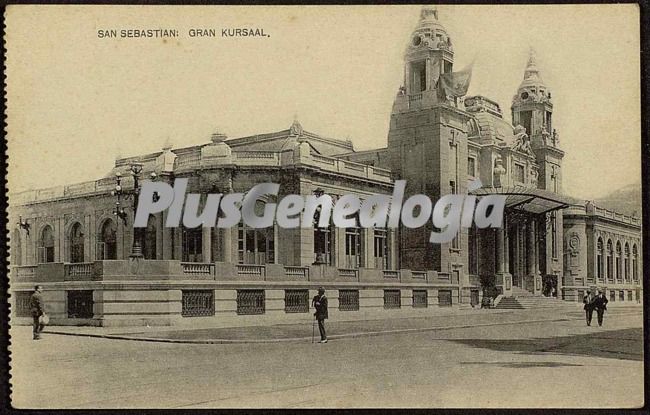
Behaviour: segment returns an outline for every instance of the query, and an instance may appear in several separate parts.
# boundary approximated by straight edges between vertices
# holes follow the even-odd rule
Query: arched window
[[[10,244],[11,254],[11,264],[15,266],[22,266],[22,254],[20,229],[15,229],[11,238]]]
[[[622,250],[621,246],[620,241],[617,241],[616,246],[616,279],[619,280],[622,278],[622,271],[621,267],[622,265],[621,260],[622,254]]]
[[[625,252],[624,261],[624,277],[626,282],[630,282],[630,250],[629,245],[626,241],[624,252]]]
[[[597,269],[597,276],[598,280],[603,278],[604,262],[603,248],[604,250],[603,242],[602,238],[599,237],[597,244],[597,261],[596,265]]]
[[[38,263],[45,263],[54,262],[54,233],[52,228],[49,224],[42,229],[38,245]]]
[[[112,219],[107,219],[102,223],[98,237],[97,250],[97,260],[113,260],[117,259],[117,247],[116,224]]]
[[[633,277],[634,281],[638,281],[639,280],[638,269],[638,255],[637,246],[638,245],[634,244],[632,250],[632,261]]]
[[[70,250],[69,259],[71,263],[78,263],[84,261],[84,235],[83,231],[82,226],[78,221],[72,227],[69,234],[69,244]]]
[[[148,219],[147,226],[144,232],[144,237],[142,251],[145,259],[156,259],[157,253],[157,249],[156,245],[157,241],[157,237],[156,216],[150,215]]]
[[[612,280],[614,276],[613,273],[613,244],[611,240],[607,240],[607,278],[608,280]]]

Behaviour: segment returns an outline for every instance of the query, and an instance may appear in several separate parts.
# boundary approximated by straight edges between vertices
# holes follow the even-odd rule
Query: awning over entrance
[[[483,187],[469,193],[476,196],[495,195],[502,195],[506,196],[506,209],[515,209],[528,212],[532,214],[539,215],[552,211],[565,208],[571,205],[581,203],[573,198],[543,189],[532,188],[523,186],[509,186],[505,187]]]

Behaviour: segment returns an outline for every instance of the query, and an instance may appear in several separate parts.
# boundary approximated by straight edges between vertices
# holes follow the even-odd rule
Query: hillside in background
[[[616,211],[627,215],[631,215],[636,212],[636,217],[641,217],[642,198],[641,183],[637,184],[629,185],[615,191],[604,197],[593,200],[597,206]]]

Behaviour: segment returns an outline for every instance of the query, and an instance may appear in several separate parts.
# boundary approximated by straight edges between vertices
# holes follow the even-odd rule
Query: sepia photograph
[[[484,408],[631,409],[644,407],[644,285],[643,280],[640,5],[636,4],[480,5],[423,4],[419,5],[182,5],[9,5],[4,11],[7,257],[11,407],[18,409]]]

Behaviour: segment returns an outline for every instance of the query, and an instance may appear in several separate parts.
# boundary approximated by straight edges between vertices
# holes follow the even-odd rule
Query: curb
[[[48,331],[43,333],[72,336],[102,338],[108,339],[150,342],[186,344],[254,344],[269,343],[298,342],[310,342],[312,337],[282,338],[275,339],[253,340],[209,339],[205,340],[173,339],[142,337],[123,335],[100,334],[86,333],[75,333],[59,331]],[[583,320],[583,317],[569,318],[571,317],[564,317],[553,319],[545,319],[525,320],[506,322],[482,323],[419,328],[398,329],[392,330],[360,332],[335,335],[329,336],[328,339],[343,339],[348,338],[371,337],[383,335],[397,334],[443,330],[459,329],[477,327],[483,327],[524,324],[526,323],[559,322],[566,321]],[[625,313],[620,315],[636,315],[636,313]]]

